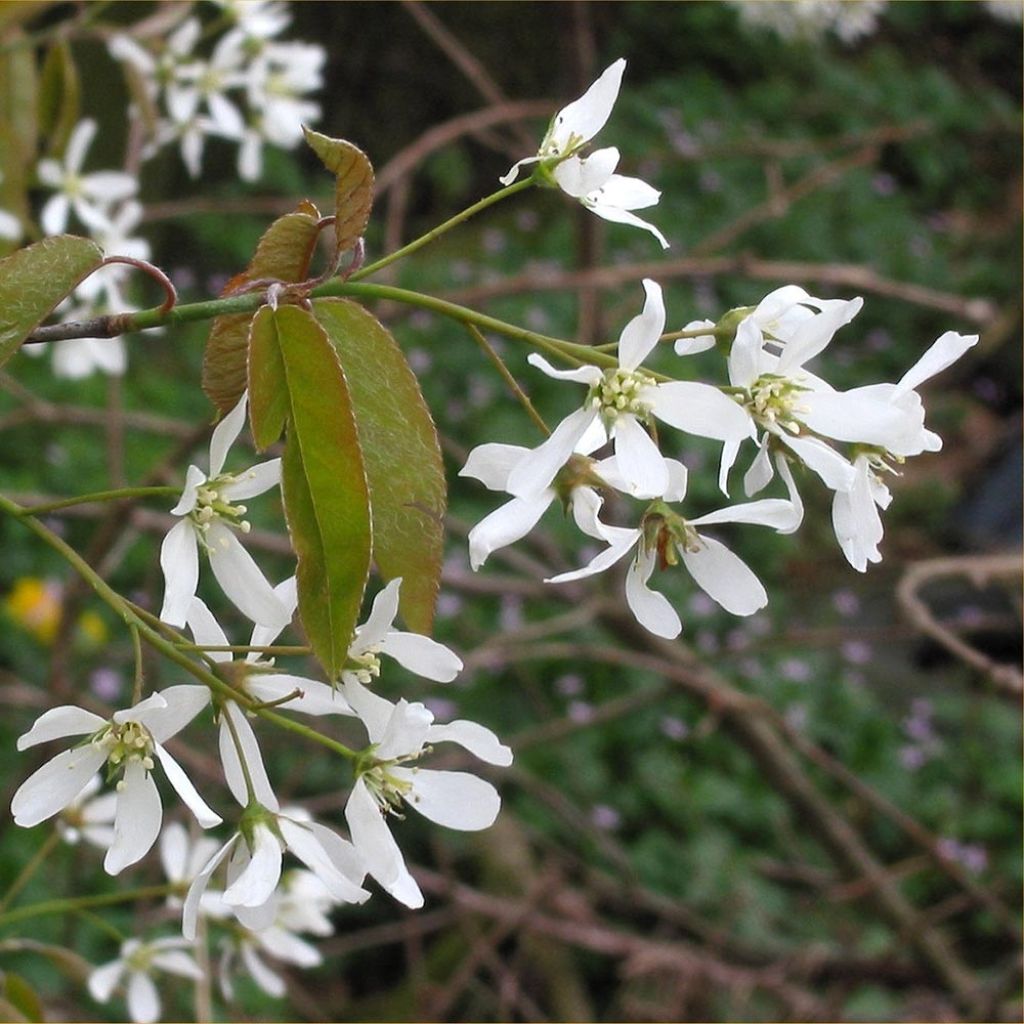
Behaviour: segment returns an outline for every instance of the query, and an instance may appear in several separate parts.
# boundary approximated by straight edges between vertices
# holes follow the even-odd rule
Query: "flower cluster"
[[[688,324],[674,347],[680,357],[719,346],[727,350],[727,386],[663,378],[641,366],[661,340],[666,320],[661,288],[645,279],[645,309],[623,329],[614,361],[559,371],[537,354],[528,361],[551,378],[586,385],[585,400],[535,450],[490,443],[472,450],[461,473],[513,497],[470,532],[470,560],[476,570],[494,550],[525,536],[556,497],[569,509],[584,534],[605,544],[586,567],[552,577],[548,582],[567,582],[602,572],[633,552],[625,583],[626,601],[640,623],[659,637],[675,638],[683,626],[667,598],[648,587],[654,571],[682,563],[698,585],[731,614],[750,615],[768,603],[765,589],[746,563],[703,528],[729,523],[760,525],[785,534],[798,529],[805,513],[792,468],[810,469],[831,492],[833,529],[845,557],[859,572],[880,559],[881,513],[892,500],[885,480],[908,457],[941,448],[941,438],[924,427],[924,408],[916,388],[961,357],[979,338],[946,331],[896,384],[877,384],[840,392],[805,367],[860,310],[862,300],[821,300],[794,286],[779,288],[753,308],[730,311],[717,326],[705,321]],[[728,498],[730,473],[744,446],[757,448],[742,480],[748,499],[763,490],[778,472],[788,496],[747,501],[695,516],[675,508],[687,498],[687,470],[679,461],[662,456],[654,423],[722,442],[719,487]],[[613,493],[648,503],[628,527],[604,523],[599,516],[605,496]]]
[[[463,667],[453,651],[428,637],[395,629],[402,580],[393,579],[377,593],[367,620],[354,631],[340,678],[332,685],[284,671],[262,655],[291,620],[298,600],[294,576],[272,587],[235,535],[246,532],[242,499],[261,494],[279,483],[280,467],[276,459],[235,474],[223,472],[229,450],[245,422],[245,396],[212,433],[209,473],[189,466],[184,492],[173,512],[180,520],[166,536],[160,555],[167,583],[161,618],[188,629],[215,669],[222,686],[177,685],[155,692],[106,718],[74,705],[46,711],[18,741],[19,749],[79,735],[83,740],[44,763],[16,790],[11,808],[15,823],[27,828],[55,818],[64,839],[105,849],[104,869],[115,875],[144,858],[157,842],[182,918],[183,937],[132,938],[124,943],[118,958],[94,970],[88,984],[93,997],[104,1002],[122,985],[133,1021],[158,1020],[161,1001],[152,975],[164,972],[192,979],[202,975],[190,947],[211,931],[222,933],[220,983],[226,998],[232,997],[232,973],[240,964],[268,994],[281,995],[285,985],[263,957],[305,967],[320,963],[319,952],[299,934],[329,935],[332,909],[368,900],[367,875],[407,907],[422,907],[423,896],[386,821],[409,807],[433,822],[456,830],[477,831],[492,825],[501,803],[492,784],[470,773],[419,767],[436,743],[451,742],[491,765],[509,766],[513,754],[489,729],[467,720],[438,724],[424,703],[390,700],[373,691],[386,656],[422,678],[449,683]],[[358,720],[368,745],[351,751],[354,781],[344,810],[351,840],[298,807],[282,807],[261,752],[254,716],[271,707],[274,715],[338,716]],[[217,725],[220,762],[225,787],[237,804],[230,833],[221,843],[205,837],[190,841],[179,823],[164,824],[162,801],[155,780],[157,764],[203,830],[220,826],[223,818],[208,805],[166,745],[211,707]],[[224,593],[255,623],[245,657],[235,660],[223,628],[197,593],[199,549],[206,551]],[[289,868],[287,854],[303,866]]]

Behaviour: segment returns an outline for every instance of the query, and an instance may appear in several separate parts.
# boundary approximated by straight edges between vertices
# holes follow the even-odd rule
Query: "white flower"
[[[219,972],[220,988],[226,1000],[233,1001],[234,994],[231,976],[236,956],[240,957],[243,966],[255,983],[268,995],[279,998],[286,993],[285,981],[264,962],[263,954],[299,967],[314,967],[324,962],[322,956],[312,944],[300,937],[299,932],[307,932],[320,936],[333,934],[333,928],[327,914],[337,904],[318,877],[308,870],[296,869],[283,875],[275,907],[275,917],[269,926],[258,931],[242,930],[225,941]]]
[[[213,431],[210,446],[210,469],[208,475],[193,465],[189,466],[181,498],[171,512],[182,519],[167,534],[161,546],[160,563],[165,579],[165,593],[160,618],[171,625],[183,626],[198,584],[200,544],[208,555],[213,573],[224,592],[236,607],[254,622],[279,631],[289,622],[291,614],[235,535],[234,528],[247,533],[249,526],[243,518],[247,507],[229,503],[264,493],[280,482],[280,459],[269,460],[238,473],[222,473],[229,447],[239,435],[245,420],[247,397],[246,392],[232,411],[225,416]]]
[[[151,773],[158,758],[171,785],[205,829],[222,821],[206,804],[163,744],[188,724],[209,701],[209,691],[203,686],[181,685],[153,694],[131,708],[116,712],[109,721],[80,707],[66,705],[51,709],[38,718],[30,731],[18,739],[19,750],[55,739],[77,735],[89,736],[85,743],[59,754],[40,768],[19,787],[10,805],[16,824],[29,828],[55,815],[75,800],[104,763],[123,775],[118,784],[113,838],[103,865],[112,876],[142,858],[157,840],[162,820],[161,800]]]
[[[232,18],[248,40],[255,41],[265,40],[280,34],[291,23],[291,15],[288,9],[288,5],[280,0],[213,0],[213,2]]]
[[[244,120],[235,103],[227,97],[226,92],[245,83],[247,77],[241,68],[245,60],[243,33],[237,30],[225,34],[218,42],[209,60],[195,60],[177,67],[174,77],[166,86],[167,107],[173,121],[179,124],[191,123],[204,104],[215,133],[228,138],[239,138],[244,128]]]
[[[162,971],[195,981],[201,981],[204,976],[202,970],[184,949],[188,944],[185,940],[177,938],[162,938],[145,944],[137,939],[130,939],[123,943],[119,958],[93,970],[88,977],[88,989],[94,999],[102,1003],[107,1002],[124,977],[128,1012],[135,1024],[152,1024],[160,1018],[161,1004],[158,992],[150,975],[155,971]]]
[[[598,447],[590,441],[596,431],[599,444],[610,438],[613,442],[618,471],[635,497],[661,497],[669,483],[664,458],[643,425],[652,416],[667,424],[693,434],[736,444],[753,434],[753,425],[745,412],[733,399],[711,385],[688,381],[657,382],[653,376],[638,367],[655,347],[664,329],[665,313],[661,289],[653,280],[644,279],[646,298],[643,312],[627,324],[618,341],[619,366],[603,371],[592,364],[565,371],[556,370],[536,353],[529,356],[529,362],[553,378],[587,384],[590,389],[585,405],[562,421],[547,440],[511,471],[507,490],[519,497],[531,497],[546,488],[579,445],[583,451]]]
[[[80,221],[91,231],[104,232],[112,229],[109,207],[135,194],[138,187],[136,179],[122,172],[100,171],[82,175],[81,170],[88,149],[96,133],[97,125],[93,119],[84,119],[76,125],[69,138],[62,164],[50,157],[39,162],[38,175],[42,184],[57,191],[44,205],[40,218],[43,229],[49,235],[59,234],[67,228],[69,212],[73,210]]]
[[[62,839],[70,845],[76,845],[81,839],[103,850],[108,849],[116,837],[113,826],[116,814],[117,792],[100,793],[101,777],[95,774],[81,791],[59,814],[56,825]]]
[[[454,679],[462,668],[462,662],[450,649],[426,636],[392,629],[399,605],[399,592],[402,581],[400,577],[390,581],[375,597],[370,614],[365,623],[357,627],[347,653],[347,663],[341,677],[368,683],[380,673],[380,653],[391,657],[410,672],[433,681],[448,682]]]
[[[536,156],[518,161],[500,180],[503,185],[509,185],[517,178],[521,167],[541,161],[560,160],[570,156],[593,138],[607,122],[619,93],[622,78],[627,62],[621,58],[607,68],[589,88],[584,95],[560,110],[552,120]]]
[[[260,132],[267,141],[282,148],[292,148],[302,140],[302,125],[320,119],[320,107],[304,95],[321,88],[323,84],[322,69],[326,59],[326,51],[318,45],[301,42],[277,42],[267,44],[248,71],[246,86],[248,102],[251,110],[257,118]]]
[[[662,233],[653,225],[636,216],[631,211],[657,205],[661,193],[640,179],[613,173],[619,161],[619,151],[613,147],[596,151],[588,157],[570,156],[558,164],[551,173],[562,190],[599,216],[609,221],[628,224],[648,231],[658,239],[664,249],[670,245]]]
[[[561,474],[566,479],[527,497],[516,497],[481,520],[468,534],[471,567],[476,571],[484,563],[491,552],[519,540],[533,528],[551,503],[560,497],[571,510],[577,525],[586,535],[606,541],[605,526],[597,519],[603,500],[594,488],[606,482],[600,476],[593,461],[578,452],[571,456]],[[507,490],[509,476],[520,463],[531,456],[531,450],[520,446],[491,443],[472,449],[459,475],[478,479],[492,490]]]
[[[292,852],[320,881],[334,900],[345,903],[363,903],[371,894],[360,886],[367,870],[354,846],[326,826],[312,820],[300,809],[288,809],[287,813],[275,813],[257,803],[248,803],[240,827],[210,859],[194,880],[185,899],[182,924],[183,936],[194,939],[203,897],[212,875],[226,858],[226,887],[220,899],[246,928],[257,931],[271,926],[277,911],[277,891],[281,878],[284,850]]]
[[[955,332],[947,332],[938,338],[896,385],[875,385],[845,393],[876,404],[887,405],[900,412],[899,426],[887,435],[875,438],[872,448],[858,451],[853,462],[855,477],[851,488],[836,493],[832,507],[832,517],[835,534],[846,558],[855,569],[864,573],[869,562],[876,563],[881,560],[879,545],[883,535],[883,526],[879,510],[885,510],[893,498],[881,478],[882,474],[895,472],[889,464],[890,459],[901,463],[906,457],[941,449],[941,438],[924,427],[924,409],[916,389],[925,381],[948,367],[978,342],[978,335],[963,336]]]
[[[10,212],[4,209],[0,209],[0,240],[7,241],[17,241],[21,239],[24,233],[23,227],[19,218]],[[0,175],[0,181],[2,181],[2,175]]]
[[[364,764],[346,804],[345,814],[355,847],[370,875],[397,900],[414,909],[423,905],[423,895],[406,867],[402,854],[383,817],[405,803],[430,820],[450,828],[468,831],[482,830],[493,824],[500,808],[500,798],[492,784],[465,772],[431,770],[405,766],[421,757],[429,744],[451,740],[491,764],[506,766],[512,763],[512,752],[488,729],[470,721],[456,721],[443,725],[433,725],[433,715],[424,705],[400,700],[396,705],[375,694],[353,678],[342,683],[345,696],[366,727],[372,745],[372,762]]]
[[[782,531],[791,525],[796,512],[791,502],[777,499],[766,499],[725,508],[693,519],[685,519],[672,511],[662,501],[653,506],[638,529],[608,527],[610,545],[583,568],[555,576],[545,582],[558,583],[581,579],[606,570],[623,558],[636,546],[637,553],[627,573],[625,591],[627,603],[641,625],[656,635],[670,639],[679,635],[682,625],[678,615],[664,596],[648,587],[648,582],[660,559],[663,565],[676,564],[677,554],[697,584],[713,599],[733,615],[748,616],[766,605],[767,594],[757,577],[742,560],[720,542],[698,532],[697,527],[733,522],[769,526]],[[685,467],[672,460],[665,460],[671,478],[664,501],[680,501],[685,497],[687,478]]]

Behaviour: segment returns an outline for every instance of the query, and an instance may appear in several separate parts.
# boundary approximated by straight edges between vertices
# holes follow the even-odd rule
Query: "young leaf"
[[[266,278],[292,283],[307,279],[318,232],[319,212],[311,202],[303,201],[296,210],[274,221],[261,238],[248,268],[230,280],[221,295],[233,294],[250,282]],[[215,318],[206,344],[202,374],[202,389],[223,415],[235,407],[247,385],[247,354],[252,314],[238,314]]]
[[[401,611],[408,627],[423,634],[431,631],[443,556],[443,521],[446,505],[446,484],[436,429],[416,379],[394,338],[370,313],[356,303],[343,299],[321,299],[313,301],[314,314],[339,352],[351,395],[370,489],[375,562],[384,579],[402,578]]]
[[[328,169],[336,175],[335,218],[336,253],[342,253],[352,248],[365,231],[368,223],[373,200],[374,171],[368,157],[359,148],[344,140],[333,139],[303,127],[306,140]]]
[[[252,319],[248,349],[249,418],[253,438],[258,449],[263,450],[278,440],[284,428],[289,410],[289,397],[274,311],[266,305],[260,308]]]
[[[72,131],[79,119],[80,111],[80,82],[69,44],[63,39],[50,46],[43,64],[39,88],[39,133],[48,140],[48,152],[53,155],[63,152]]]
[[[270,312],[278,343],[288,398],[288,431],[282,466],[282,489],[289,531],[298,560],[298,604],[300,617],[313,650],[332,680],[343,668],[365,590],[371,555],[371,525],[368,489],[350,395],[336,351],[311,313],[296,306],[283,306]]]
[[[4,365],[25,339],[42,321],[78,284],[86,276],[100,265],[103,259],[102,250],[89,239],[68,235],[60,235],[43,239],[0,260],[0,366]]]

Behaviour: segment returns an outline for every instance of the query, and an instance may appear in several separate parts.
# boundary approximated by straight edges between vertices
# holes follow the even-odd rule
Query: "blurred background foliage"
[[[536,581],[586,556],[553,510],[545,533],[471,576],[463,536],[495,502],[455,475],[468,448],[486,441],[538,442],[534,429],[462,329],[418,311],[379,308],[405,349],[447,442],[453,530],[436,635],[464,655],[468,671],[446,690],[390,673],[384,691],[489,724],[518,751],[515,768],[495,775],[506,805],[495,831],[469,839],[405,820],[399,842],[424,875],[428,909],[411,916],[382,896],[338,914],[323,969],[291,974],[287,1006],[246,985],[223,1019],[484,1020],[1017,1019],[1021,817],[1020,704],[912,628],[895,591],[910,565],[949,554],[965,559],[1020,549],[1021,32],[975,3],[890,3],[876,33],[856,43],[790,41],[744,26],[727,3],[296,3],[294,35],[328,47],[321,131],[353,141],[367,151],[383,184],[367,244],[371,258],[417,235],[496,187],[496,178],[543,134],[543,116],[459,134],[457,118],[487,106],[541,97],[553,112],[619,55],[629,60],[622,96],[600,143],[621,148],[624,166],[664,192],[651,217],[673,243],[664,257],[650,236],[599,222],[552,191],[519,195],[396,268],[395,283],[445,295],[546,333],[598,343],[612,341],[641,304],[641,276],[664,284],[671,330],[796,282],[825,297],[865,294],[865,309],[820,359],[820,373],[840,388],[898,377],[944,329],[981,333],[980,345],[927,389],[929,424],[947,440],[942,455],[921,457],[894,484],[881,565],[858,577],[833,544],[827,496],[806,480],[806,524],[794,538],[753,531],[729,538],[767,584],[771,605],[751,620],[729,619],[682,578],[662,577],[686,624],[677,659],[635,637],[617,610],[618,580],[547,592]],[[147,476],[175,484],[212,413],[198,386],[205,328],[199,325],[133,339],[125,379],[55,380],[45,359],[10,363],[0,396],[5,490],[57,497]],[[5,800],[31,767],[13,740],[46,705],[89,698],[118,703],[130,688],[131,643],[102,607],[76,591],[71,622],[54,637],[45,602],[70,582],[67,568],[2,521],[0,691],[10,711],[0,725]],[[270,217],[308,195],[329,206],[330,183],[311,152],[269,153],[262,182],[238,183],[232,147],[211,141],[202,179],[190,181],[173,151],[145,169],[146,236],[187,302],[211,296],[244,264]],[[861,840],[915,915],[910,934],[878,907],[878,880],[856,874],[820,833],[821,827],[730,702],[744,694],[809,786]],[[954,574],[926,591],[941,618],[997,662],[1020,663],[1018,587],[975,583]],[[72,40],[83,82],[83,111],[101,120],[96,163],[115,167],[123,148],[124,83],[98,39]],[[159,603],[157,548],[163,508],[137,509],[100,566],[133,599]],[[283,791],[336,818],[348,785],[337,765],[267,738]],[[2,962],[44,993],[49,1019],[108,1019],[73,980],[43,957],[6,951]],[[113,888],[90,852],[64,847],[21,899]],[[100,963],[114,955],[110,939],[87,918],[38,919],[30,934]],[[494,341],[549,421],[568,412],[566,391],[525,367],[525,351]],[[716,508],[715,449],[689,439],[680,448],[697,502]],[[921,934],[938,931],[978,987],[972,1001],[921,950]],[[3,827],[0,872],[8,880],[42,842],[40,834]],[[98,519],[66,515],[58,523],[69,541],[88,554]],[[110,4],[102,21],[129,25],[156,5]],[[720,380],[722,367],[711,352],[684,364],[697,377]],[[38,32],[60,23],[70,5],[51,4],[28,27]],[[456,120],[450,143],[431,150],[423,133]],[[187,992],[167,993],[170,1020],[190,1013]],[[191,771],[212,771],[210,746],[189,753]],[[260,560],[280,579],[289,562],[269,549]],[[174,669],[152,663],[153,685],[180,681]],[[240,635],[245,626],[210,593],[203,593]],[[123,931],[135,927],[129,910],[103,912]],[[151,857],[136,877],[160,879]],[[170,921],[158,907],[134,921]]]

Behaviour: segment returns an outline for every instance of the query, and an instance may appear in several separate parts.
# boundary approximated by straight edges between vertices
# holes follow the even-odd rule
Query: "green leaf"
[[[371,525],[368,486],[348,386],[335,349],[311,313],[294,305],[271,311],[288,397],[288,430],[282,465],[282,490],[289,531],[298,560],[298,610],[310,644],[331,679],[335,679],[344,666],[366,586],[371,555]]]
[[[263,279],[272,279],[292,283],[307,279],[318,233],[319,212],[313,203],[302,201],[296,210],[274,221],[261,238],[248,268],[230,280],[222,291],[222,295],[234,294],[251,282]],[[202,374],[202,389],[222,414],[235,407],[247,385],[247,355],[252,314],[237,314],[215,318],[206,344]]]
[[[81,280],[102,263],[103,251],[89,239],[68,235],[52,236],[19,250],[0,261],[0,367],[18,350],[23,341]]]
[[[265,305],[258,310],[252,321],[249,339],[248,363],[249,414],[251,431],[257,448],[262,451],[277,441],[283,431],[289,412],[289,397],[274,313],[270,306]]]
[[[17,1019],[33,1022],[41,1022],[45,1020],[42,1004],[37,993],[21,976],[8,972],[3,976],[3,995],[5,999],[16,1011],[20,1015]]]
[[[64,39],[52,44],[48,51],[42,68],[39,86],[39,130],[41,135],[48,139],[47,150],[52,155],[62,153],[73,129],[79,120],[80,106],[80,81],[70,47]]]
[[[336,252],[340,254],[352,248],[360,237],[364,235],[369,220],[373,199],[374,173],[368,157],[359,148],[344,140],[334,139],[302,127],[307,142],[329,170],[336,174],[335,212],[335,224]]]
[[[315,315],[339,353],[351,394],[369,485],[373,523],[374,561],[384,579],[403,578],[400,609],[409,628],[426,634],[431,631],[443,557],[443,523],[446,506],[446,483],[436,429],[415,377],[395,339],[368,311],[350,300],[330,298],[313,301]]]
[[[35,56],[31,46],[19,46],[0,53],[0,175],[0,207],[15,215],[25,224],[28,218],[27,186],[29,170],[35,166],[37,134],[36,120],[37,102],[37,78]],[[1,253],[12,243],[0,241]],[[14,32],[6,38],[13,43],[18,37]],[[19,6],[14,4],[0,4],[0,8]]]

